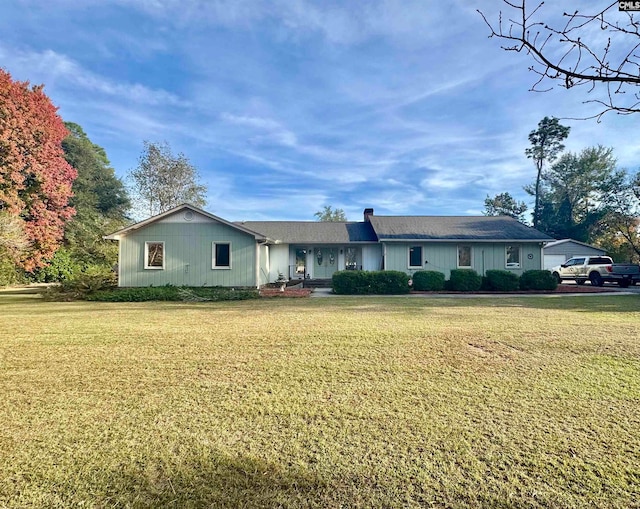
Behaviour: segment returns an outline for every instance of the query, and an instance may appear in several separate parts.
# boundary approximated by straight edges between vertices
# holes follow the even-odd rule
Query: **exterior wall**
[[[277,280],[281,272],[287,279],[289,276],[289,267],[290,263],[289,254],[289,244],[269,245],[269,282],[273,282]]]
[[[378,244],[374,245],[362,245],[362,260],[363,270],[370,271],[377,271],[382,269],[382,244]]]
[[[168,284],[179,286],[204,286],[249,287],[256,286],[256,241],[254,237],[211,219],[198,215],[189,221],[181,220],[179,213],[132,232],[120,239],[119,286],[160,286]],[[145,242],[161,241],[165,243],[164,249],[165,265],[164,269],[145,269]],[[231,243],[231,269],[212,269],[212,243],[215,241]]]
[[[403,271],[411,274],[418,270],[431,270],[444,273],[446,278],[450,278],[450,271],[457,268],[457,246],[468,245],[472,247],[472,269],[483,275],[488,270],[508,270],[519,275],[526,270],[541,269],[541,246],[537,243],[509,243],[508,245],[521,245],[521,253],[520,257],[521,269],[506,268],[506,243],[462,243],[394,242],[387,242],[386,247],[386,269]],[[409,268],[409,250],[410,246],[422,246],[423,268]]]

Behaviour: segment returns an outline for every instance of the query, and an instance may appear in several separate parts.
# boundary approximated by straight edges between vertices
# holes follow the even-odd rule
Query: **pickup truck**
[[[620,286],[625,288],[640,282],[640,265],[615,263],[610,257],[602,256],[583,256],[569,259],[564,263],[551,269],[553,275],[560,284],[564,280],[575,280],[576,284],[583,285],[588,279],[593,286],[601,286],[606,282],[615,282]]]

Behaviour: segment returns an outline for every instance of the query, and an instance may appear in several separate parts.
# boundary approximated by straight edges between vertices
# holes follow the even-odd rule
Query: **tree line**
[[[525,155],[533,161],[536,172],[536,179],[523,189],[534,198],[534,207],[531,215],[533,227],[557,239],[571,238],[586,243],[598,244],[618,260],[640,260],[640,171],[634,174],[618,167],[612,149],[599,145],[585,148],[578,153],[564,152],[564,141],[570,133],[570,128],[561,124],[557,118],[544,117],[529,135],[530,146],[525,151]],[[487,196],[484,205],[484,215],[508,215],[526,223],[527,204],[516,200],[506,191],[491,198]]]

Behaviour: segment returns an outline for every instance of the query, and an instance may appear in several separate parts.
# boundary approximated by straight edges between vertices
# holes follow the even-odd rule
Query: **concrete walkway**
[[[633,295],[638,293],[626,290],[612,290],[607,292],[591,293],[566,293],[544,294],[513,294],[497,293],[475,294],[465,294],[417,293],[398,295],[337,295],[333,293],[331,288],[316,288],[309,297],[314,298],[363,297],[361,298],[372,297],[413,298],[458,298],[462,299],[479,298],[528,298],[537,297],[550,298],[573,297],[611,296],[628,295]]]

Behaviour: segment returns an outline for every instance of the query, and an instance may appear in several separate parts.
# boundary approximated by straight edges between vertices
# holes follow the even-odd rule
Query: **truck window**
[[[611,264],[612,262],[609,258],[605,257],[593,257],[589,259],[589,265],[602,265]]]

